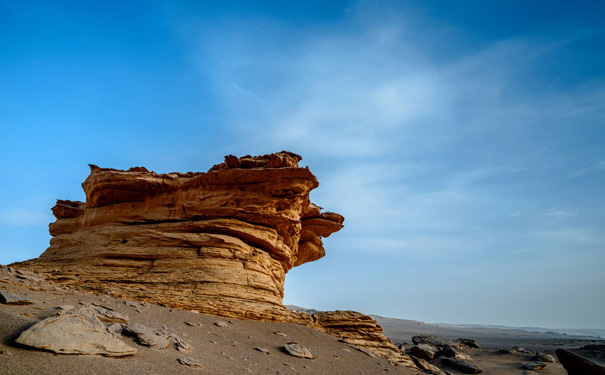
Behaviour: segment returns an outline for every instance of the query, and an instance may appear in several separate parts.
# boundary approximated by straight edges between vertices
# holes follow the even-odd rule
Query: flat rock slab
[[[446,372],[445,372],[436,366],[435,366],[431,364],[427,361],[421,358],[419,358],[412,356],[412,359],[416,366],[425,371],[433,374],[442,375],[446,375]]]
[[[605,358],[605,346],[602,351],[597,347],[591,350],[581,350],[587,348],[589,346],[574,350],[557,349],[556,352],[558,359],[567,371],[569,375],[605,375],[605,367],[602,358]]]
[[[446,357],[447,358],[443,358],[443,363],[462,372],[466,374],[478,374],[482,372],[477,366],[469,362],[462,360],[454,358],[450,358]]]
[[[543,370],[546,366],[546,364],[542,362],[538,362],[532,361],[534,362],[529,362],[523,365],[523,369],[537,371],[539,370]]]
[[[415,357],[420,358],[426,360],[431,360],[436,357],[439,350],[438,348],[430,344],[424,343],[420,343],[410,348],[410,354],[414,355]]]
[[[184,357],[182,358],[178,358],[178,362],[182,365],[185,365],[192,368],[201,369],[203,368],[202,364],[198,361],[194,359],[190,358],[186,358]]]
[[[16,339],[17,343],[27,346],[50,351],[61,354],[100,355],[114,357],[126,356],[135,354],[137,350],[129,346],[108,331],[104,324],[96,316],[90,316],[71,314],[66,314],[45,319],[26,330]]]
[[[144,346],[152,347],[158,349],[163,349],[168,347],[170,343],[166,335],[159,334],[150,328],[141,324],[137,323],[132,323],[124,327],[123,331],[132,335],[135,336],[138,343]]]
[[[0,290],[0,303],[6,304],[9,305],[23,305],[32,304],[32,302],[25,297],[6,291],[2,290]]]
[[[553,363],[557,361],[556,360],[552,355],[545,353],[539,353],[541,352],[537,353],[533,359],[534,361],[541,362],[549,362]]]
[[[472,348],[481,349],[481,346],[473,339],[463,338],[459,338],[457,341],[462,345]]]
[[[469,360],[472,358],[461,349],[460,348],[448,345],[445,345],[442,349],[440,353],[442,355],[446,357],[450,357],[463,360]]]
[[[458,345],[454,341],[435,336],[431,335],[419,335],[412,337],[412,341],[415,345],[424,344],[429,344],[434,346],[438,348],[441,348],[447,345],[454,346]]]
[[[289,354],[296,357],[301,358],[312,359],[314,358],[310,350],[302,345],[298,344],[294,342],[290,342],[284,346],[285,351]]]

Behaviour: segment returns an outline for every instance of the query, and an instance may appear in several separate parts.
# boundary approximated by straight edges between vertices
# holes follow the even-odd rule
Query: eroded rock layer
[[[25,262],[19,265],[46,274],[50,279],[77,287],[109,294],[119,297],[225,316],[274,321],[290,321],[289,313],[282,304],[285,273],[293,267],[318,259],[325,255],[321,239],[342,228],[343,217],[333,213],[322,213],[320,208],[309,201],[309,192],[319,184],[308,168],[299,167],[300,156],[286,151],[270,155],[237,157],[231,155],[205,173],[179,173],[157,174],[141,167],[124,170],[100,168],[91,164],[91,173],[82,185],[86,195],[86,202],[59,200],[52,210],[57,220],[50,225],[51,240],[49,248],[37,259]]]
[[[389,359],[393,362],[407,366],[407,367],[416,368],[409,356],[399,350],[382,332],[382,327],[372,318],[364,314],[354,311],[326,311],[312,314],[315,324],[328,333],[355,347],[369,352],[377,356]]]

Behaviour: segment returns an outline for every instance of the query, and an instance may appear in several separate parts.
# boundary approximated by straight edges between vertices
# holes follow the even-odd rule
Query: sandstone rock
[[[447,345],[452,346],[457,346],[457,343],[451,340],[446,339],[432,335],[420,335],[412,337],[412,342],[417,345],[420,344],[429,344],[434,346],[440,349]]]
[[[310,350],[302,345],[298,344],[294,342],[290,342],[284,346],[285,351],[289,354],[293,356],[301,358],[312,359],[314,358]]]
[[[461,345],[466,346],[472,348],[481,349],[481,346],[475,341],[477,340],[464,338],[460,338],[457,340]]]
[[[321,239],[342,228],[343,216],[325,212],[309,201],[309,192],[319,185],[314,175],[306,168],[299,167],[300,156],[286,151],[260,156],[226,157],[225,162],[214,166],[206,173],[178,173],[158,174],[141,167],[121,170],[91,166],[91,173],[82,185],[86,196],[86,203],[59,200],[53,209],[56,221],[50,225],[51,245],[38,259],[20,263],[20,267],[42,273],[51,280],[102,293],[114,292],[115,297],[136,301],[142,301],[222,316],[273,321],[289,321],[289,313],[282,304],[285,274],[293,267],[321,258],[325,255]]]
[[[591,345],[576,349],[569,350],[561,349],[557,349],[556,352],[558,359],[567,371],[569,375],[605,375],[605,345]]]
[[[456,369],[461,372],[468,374],[477,374],[483,372],[477,366],[469,362],[460,359],[444,357],[443,359],[443,363]]]
[[[123,332],[133,335],[136,339],[138,343],[144,346],[152,347],[156,349],[162,349],[167,348],[170,344],[167,337],[163,334],[159,334],[150,328],[141,324],[137,323],[131,323],[123,328]]]
[[[115,335],[121,335],[124,330],[125,325],[121,323],[112,323],[107,326],[107,330],[111,333]]]
[[[203,368],[202,364],[198,361],[194,359],[182,357],[183,358],[178,358],[177,360],[180,364],[185,365],[192,368],[201,369]]]
[[[417,366],[419,368],[430,374],[441,375],[447,375],[447,373],[423,359],[412,356],[412,359]]]
[[[228,323],[224,321],[217,321],[219,322],[215,322],[214,325],[220,327],[227,327],[228,325]]]
[[[192,349],[191,345],[176,334],[171,332],[166,332],[164,329],[157,334],[165,336],[168,340],[174,342],[175,346],[176,351],[189,351]]]
[[[377,356],[386,358],[396,363],[412,368],[416,368],[410,357],[400,351],[382,332],[382,328],[377,324],[375,320],[368,316],[354,311],[335,311],[331,312],[319,312],[312,315],[313,327],[321,329],[337,337],[343,341],[356,347],[364,349]],[[301,311],[297,314],[304,314]]]
[[[439,351],[437,348],[430,344],[422,343],[411,347],[410,350],[410,354],[418,358],[426,360],[430,360],[434,359]]]
[[[524,348],[519,346],[514,346],[512,350],[511,351],[512,354],[533,355],[532,356],[536,354],[535,352]]]
[[[556,360],[552,355],[545,353],[537,352],[533,359],[533,360],[539,362],[549,362],[553,363],[557,361]]]
[[[94,315],[65,314],[44,319],[26,330],[15,341],[23,345],[51,351],[61,354],[82,354],[112,356],[116,357],[132,355],[136,353],[136,349],[130,347],[108,331],[103,323]]]
[[[100,320],[103,322],[112,323],[123,323],[127,324],[129,321],[129,317],[123,314],[116,312],[109,308],[103,306],[95,305],[87,306],[75,309],[65,311],[65,313],[71,314],[90,315],[96,316]]]
[[[6,304],[9,305],[22,305],[33,304],[30,300],[25,297],[4,290],[0,290],[0,303]]]
[[[17,278],[29,281],[36,282],[36,283],[41,281],[41,280],[38,275],[34,274],[34,273],[21,270],[14,270],[15,274]]]
[[[469,360],[472,358],[461,349],[460,348],[449,345],[445,345],[441,350],[440,354],[446,357],[450,357],[463,360]]]
[[[539,362],[533,361],[531,362],[526,363],[522,366],[524,370],[525,369],[535,371],[543,370],[546,366],[546,364],[542,362]]]

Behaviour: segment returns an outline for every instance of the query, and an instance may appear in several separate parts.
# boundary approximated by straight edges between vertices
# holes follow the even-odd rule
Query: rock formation
[[[42,273],[49,280],[77,288],[110,295],[123,299],[141,301],[221,316],[258,320],[290,322],[306,325],[329,333],[363,351],[412,367],[413,362],[382,334],[382,329],[371,317],[351,311],[323,312],[315,314],[288,311],[282,304],[285,275],[293,267],[319,259],[325,255],[321,238],[341,229],[344,218],[336,213],[324,212],[309,200],[309,192],[319,184],[308,168],[298,167],[301,156],[284,151],[276,154],[238,157],[227,155],[224,163],[213,166],[208,172],[158,174],[141,167],[120,170],[91,166],[91,173],[82,185],[86,196],[86,202],[59,200],[52,210],[57,220],[50,225],[51,245],[39,258],[20,263],[19,267]]]
[[[230,317],[276,321],[290,321],[289,313],[282,304],[285,274],[293,267],[322,258],[325,254],[321,239],[342,228],[343,217],[335,213],[321,212],[321,208],[309,202],[309,192],[319,185],[314,175],[306,168],[298,167],[301,156],[285,151],[279,153],[253,157],[225,156],[225,162],[214,166],[206,173],[180,173],[158,174],[141,167],[132,168],[127,171],[91,166],[91,173],[82,185],[86,195],[86,202],[59,200],[52,210],[57,220],[50,225],[51,246],[38,258],[19,265],[43,273],[52,280],[85,289],[125,298]]]

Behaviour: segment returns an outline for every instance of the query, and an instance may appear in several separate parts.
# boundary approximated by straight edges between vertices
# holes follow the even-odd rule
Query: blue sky
[[[562,328],[605,328],[605,25],[605,3],[598,1],[448,1],[218,2],[104,1],[0,1],[0,170],[4,177],[0,189],[0,264],[36,257],[48,246],[47,224],[53,220],[50,210],[56,199],[85,199],[80,184],[88,175],[88,163],[117,168],[145,166],[158,172],[206,170],[227,154],[263,154],[284,149],[299,153],[321,183],[311,196],[315,203],[346,216],[345,229],[325,240],[327,257],[290,271],[286,283],[286,303],[324,309],[345,309],[432,322],[494,324]]]

